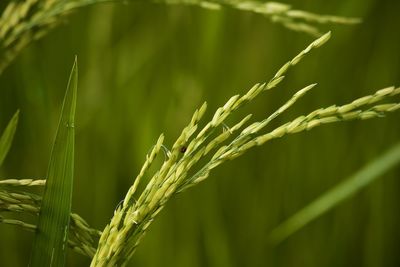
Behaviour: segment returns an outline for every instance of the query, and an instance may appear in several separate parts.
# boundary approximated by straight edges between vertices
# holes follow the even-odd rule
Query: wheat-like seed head
[[[67,1],[47,0],[27,0],[20,2],[12,1],[7,5],[0,18],[0,74],[10,64],[23,48],[35,40],[39,39],[49,32],[53,28],[60,24],[66,16],[75,9],[97,3],[113,1],[111,0],[71,0]]]
[[[122,207],[118,207],[110,223],[104,231],[100,239],[98,249],[92,261],[92,266],[124,266],[132,255],[143,237],[148,227],[172,195],[193,186],[207,178],[212,170],[227,160],[231,160],[241,155],[252,147],[264,144],[269,140],[310,129],[323,124],[356,119],[367,119],[381,116],[388,112],[392,112],[400,108],[400,103],[373,105],[380,101],[399,94],[400,89],[391,87],[380,90],[374,94],[357,99],[348,104],[340,106],[333,106],[316,110],[306,115],[301,116],[265,134],[260,133],[270,122],[293,105],[298,100],[313,88],[316,84],[310,85],[298,91],[286,103],[264,120],[253,123],[246,127],[227,145],[222,145],[249,121],[252,115],[248,115],[232,127],[227,129],[210,140],[218,127],[223,126],[226,119],[242,106],[250,102],[262,92],[276,87],[284,78],[284,74],[293,66],[302,60],[304,56],[314,49],[324,44],[331,37],[329,32],[313,42],[305,49],[282,67],[278,71],[268,83],[255,85],[243,96],[236,95],[230,98],[224,105],[217,109],[212,118],[203,128],[199,128],[199,121],[206,109],[205,104],[195,112],[190,123],[184,129],[173,146],[169,157],[151,179],[137,201],[131,201],[137,188],[137,184],[161,147],[163,135],[159,140],[148,157],[135,183],[129,190]],[[193,174],[189,174],[199,161],[216,150],[207,163]],[[183,145],[186,148],[184,154],[180,155],[180,149]],[[363,107],[374,105],[368,108]]]
[[[39,39],[45,35],[52,29],[61,23],[69,13],[76,9],[94,4],[106,2],[123,2],[120,0],[70,0],[66,1],[48,0],[27,0],[19,2],[13,1],[8,4],[4,10],[0,18],[0,74],[12,62],[22,49],[35,40]],[[246,11],[261,14],[271,19],[271,21],[281,24],[287,28],[297,31],[304,32],[316,36],[320,36],[321,32],[316,25],[329,23],[340,24],[353,24],[361,21],[358,19],[316,14],[299,10],[294,10],[291,6],[276,2],[269,2],[261,3],[256,1],[226,0],[154,0],[152,1],[170,4],[180,4],[195,5],[203,8],[212,9],[219,9],[222,7],[227,7]]]
[[[193,5],[212,10],[219,10],[224,7],[236,9],[254,13],[260,14],[268,18],[273,22],[281,24],[288,29],[309,34],[313,36],[318,36],[323,35],[318,27],[321,24],[356,24],[362,21],[358,18],[351,18],[327,15],[322,15],[300,10],[295,10],[290,5],[278,2],[267,2],[235,0],[154,0],[157,2],[164,2],[168,4],[180,4]]]
[[[70,234],[68,243],[71,248],[81,254],[91,257],[95,254],[97,241],[101,234],[101,232],[90,227],[85,220],[78,215],[71,213],[70,230]],[[5,189],[0,191],[0,211],[6,211],[16,213],[27,213],[35,215],[39,214],[41,202],[41,197],[27,192],[13,192]],[[0,217],[0,223],[15,225],[19,226],[27,230],[32,231],[36,230],[36,226],[19,220]],[[32,183],[25,183],[28,179],[18,184],[13,178],[9,180],[3,180],[1,185],[8,185],[11,183],[4,183],[4,181],[12,181],[11,185],[24,185],[29,186],[33,184],[38,185],[42,185],[41,180],[35,183],[35,180],[32,180]]]
[[[299,91],[289,100],[275,112],[264,120],[253,123],[244,129],[227,145],[222,145],[249,121],[252,115],[248,115],[232,127],[217,135],[212,139],[213,134],[219,127],[223,126],[226,119],[242,106],[250,102],[262,92],[276,87],[283,79],[288,70],[299,62],[312,50],[319,47],[329,40],[331,33],[327,33],[313,42],[291,60],[282,67],[278,71],[268,83],[254,85],[244,96],[236,95],[230,98],[224,105],[217,109],[212,118],[206,125],[199,129],[199,122],[206,109],[206,103],[195,112],[190,122],[184,129],[173,145],[169,156],[150,180],[136,202],[132,198],[137,189],[137,185],[158,152],[161,148],[163,137],[161,137],[146,160],[141,172],[134,184],[129,190],[122,206],[118,207],[110,223],[105,229],[100,239],[98,249],[92,261],[92,266],[123,266],[131,256],[151,223],[172,195],[198,183],[208,177],[211,170],[228,160],[232,159],[242,154],[253,146],[264,144],[267,140],[314,127],[319,124],[349,119],[351,110],[366,104],[371,104],[397,93],[396,89],[392,88],[379,91],[372,96],[353,101],[351,109],[344,105],[335,109],[329,108],[330,114],[324,109],[303,116],[274,130],[268,134],[259,134],[259,132],[278,116],[293,105],[297,101],[316,85],[310,85]],[[393,105],[383,107],[374,107],[358,114],[358,118],[365,118],[366,114],[373,118],[372,112],[386,112],[395,108]],[[199,161],[215,151],[207,163],[202,167],[196,167]],[[183,145],[186,149],[184,153],[180,152]],[[198,169],[194,174],[190,175],[194,168]]]

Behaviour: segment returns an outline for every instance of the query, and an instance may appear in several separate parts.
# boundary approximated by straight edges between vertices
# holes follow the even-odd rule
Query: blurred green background
[[[208,115],[232,95],[245,92],[255,83],[269,80],[278,68],[312,41],[310,36],[288,30],[259,15],[228,9],[212,11],[194,7],[141,3],[125,4],[104,4],[83,9],[70,16],[67,22],[39,41],[29,46],[0,77],[0,129],[4,128],[16,109],[21,109],[21,118],[14,144],[0,172],[0,178],[44,178],[63,97],[74,56],[78,55],[80,80],[77,117],[76,156],[76,174],[73,199],[73,211],[78,213],[96,228],[103,229],[140,169],[146,154],[162,131],[166,134],[167,145],[171,145],[198,106],[205,100],[209,103]],[[267,238],[271,230],[281,222],[327,190],[353,173],[400,140],[400,115],[398,111],[385,118],[334,124],[271,142],[217,168],[210,178],[200,185],[174,198],[156,220],[134,256],[131,266],[172,266],[176,267],[229,266],[400,266],[400,213],[400,167],[396,168],[361,192],[275,247],[269,245]],[[296,8],[321,13],[361,17],[365,21],[361,25],[324,27],[333,31],[332,40],[290,71],[286,81],[278,88],[263,95],[241,112],[254,114],[255,120],[264,118],[278,107],[298,89],[317,81],[319,85],[273,125],[278,125],[316,108],[345,103],[387,86],[400,84],[400,0],[296,1],[285,1]],[[0,225],[0,266],[27,266],[33,235],[12,226]],[[69,251],[68,266],[88,266],[89,259]]]

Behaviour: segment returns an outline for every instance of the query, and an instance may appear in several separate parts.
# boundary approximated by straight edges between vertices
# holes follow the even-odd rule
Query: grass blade
[[[17,127],[19,116],[19,111],[17,111],[13,116],[3,133],[0,139],[0,166],[1,166],[11,146],[14,136]]]
[[[36,233],[30,261],[30,266],[35,267],[60,266],[64,266],[68,238],[68,234],[70,217],[73,180],[74,162],[74,126],[76,102],[78,72],[77,65],[77,60],[75,59],[64,100],[56,136],[52,151],[46,180],[46,184],[39,217],[38,228]]]
[[[339,184],[321,196],[298,212],[277,227],[271,232],[270,238],[271,244],[277,244],[283,241],[309,223],[354,194],[381,176],[386,172],[395,166],[400,163],[400,143],[399,143],[360,170],[352,176]]]

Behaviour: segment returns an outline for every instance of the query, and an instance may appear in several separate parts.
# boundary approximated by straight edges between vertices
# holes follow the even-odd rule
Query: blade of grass
[[[3,133],[0,139],[0,166],[2,165],[5,158],[11,146],[14,136],[17,127],[19,116],[19,109],[13,116]]]
[[[339,184],[321,196],[298,212],[282,223],[271,232],[269,239],[271,243],[276,245],[280,243],[302,228],[315,219],[319,217],[346,199],[349,198],[366,186],[383,175],[386,172],[395,166],[400,163],[400,142],[386,152],[368,164],[352,176]]]
[[[77,87],[78,71],[76,57],[69,80],[64,100],[57,132],[50,159],[39,219],[30,261],[30,266],[34,267],[51,266],[64,266],[68,239],[68,235],[71,207],[74,164],[74,127]]]

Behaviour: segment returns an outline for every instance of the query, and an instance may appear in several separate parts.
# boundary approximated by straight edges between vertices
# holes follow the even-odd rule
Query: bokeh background
[[[312,41],[312,37],[285,29],[262,16],[234,10],[210,11],[195,7],[143,3],[105,4],[82,9],[44,38],[28,47],[0,77],[0,129],[4,128],[16,109],[21,109],[21,117],[14,144],[0,172],[1,178],[41,178],[45,176],[62,100],[74,55],[78,55],[80,80],[77,119],[76,154],[76,174],[73,199],[73,210],[85,218],[92,226],[101,229],[108,223],[113,211],[126,192],[145,159],[145,155],[163,131],[170,146],[196,109],[206,99],[209,104],[209,114],[233,95],[244,92],[257,82],[269,80],[278,68]],[[268,235],[275,226],[395,144],[400,138],[400,116],[398,112],[385,118],[327,125],[308,132],[285,137],[254,149],[243,156],[216,169],[209,179],[200,185],[174,198],[156,220],[133,258],[131,266],[161,267],[240,266],[400,266],[400,213],[400,168],[393,169],[371,185],[275,247],[268,245]],[[319,86],[277,120],[277,125],[320,107],[347,102],[387,86],[400,84],[400,2],[395,0],[287,1],[296,8],[321,13],[361,17],[365,22],[355,26],[323,26],[334,33],[331,41],[294,68],[280,87],[263,95],[243,110],[242,114],[253,113],[256,120],[264,118],[279,106],[297,90],[311,83],[318,82]],[[33,235],[11,226],[0,225],[0,266],[27,266]],[[69,251],[68,266],[88,266],[89,259]]]

